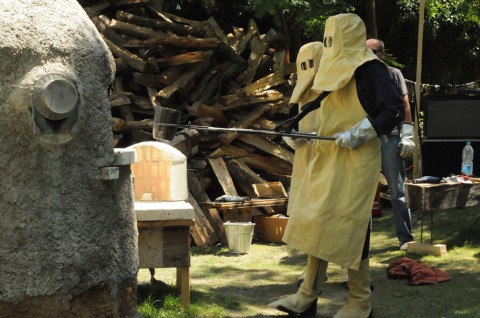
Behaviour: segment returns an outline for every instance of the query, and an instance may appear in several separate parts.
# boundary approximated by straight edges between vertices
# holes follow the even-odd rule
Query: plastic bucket
[[[162,126],[163,123],[172,124],[179,124],[181,116],[181,111],[169,108],[161,107],[157,106],[155,109],[154,122],[152,134],[154,139],[162,141],[171,141],[175,136],[177,130],[177,126]]]
[[[250,250],[254,231],[255,223],[247,222],[227,222],[223,224],[224,226],[225,232],[229,249],[231,253],[235,253],[244,254],[249,252]]]

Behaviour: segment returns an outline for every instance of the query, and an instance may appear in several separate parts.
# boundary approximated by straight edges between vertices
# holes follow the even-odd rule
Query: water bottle
[[[467,142],[462,151],[462,158],[461,173],[464,175],[469,176],[473,175],[473,163],[474,151],[470,141],[467,141]]]

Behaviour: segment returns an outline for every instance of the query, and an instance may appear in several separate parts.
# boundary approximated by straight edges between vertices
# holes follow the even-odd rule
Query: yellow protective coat
[[[290,99],[290,103],[298,103],[300,112],[302,106],[308,102],[317,98],[319,94],[311,90],[315,75],[317,73],[323,50],[323,44],[320,42],[311,42],[302,46],[299,51],[296,62],[297,70],[297,83]],[[289,203],[295,195],[306,168],[314,153],[314,144],[309,142],[295,150],[291,182],[289,192]],[[315,110],[306,115],[299,123],[299,132],[304,133],[310,133],[318,131],[320,124],[319,111]],[[289,210],[288,214],[291,215],[295,211]],[[310,66],[313,61],[313,67]]]
[[[288,210],[290,216],[283,239],[289,246],[319,258],[351,269],[358,270],[364,243],[380,172],[380,141],[376,139],[364,144],[354,150],[338,147],[333,141],[319,140],[315,142],[313,155],[302,154],[310,159],[302,172],[299,168],[292,180],[294,187],[293,196],[290,196]],[[348,129],[366,117],[366,113],[358,100],[355,80],[353,77],[345,86],[332,93],[323,101],[320,109],[314,112],[321,124],[317,134],[324,136],[332,136],[337,133]],[[296,150],[308,152],[312,150],[306,148]],[[298,182],[294,181],[298,177]]]

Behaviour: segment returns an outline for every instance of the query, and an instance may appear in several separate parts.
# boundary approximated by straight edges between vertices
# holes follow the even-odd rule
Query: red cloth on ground
[[[387,274],[388,278],[395,279],[401,279],[405,278],[409,280],[410,284],[414,285],[433,284],[442,282],[447,281],[452,279],[447,272],[427,265],[420,261],[413,260],[407,257],[403,257],[391,263],[387,268]]]

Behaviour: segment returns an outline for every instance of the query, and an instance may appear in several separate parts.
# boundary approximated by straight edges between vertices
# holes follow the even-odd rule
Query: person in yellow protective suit
[[[323,42],[312,42],[304,45],[300,48],[296,58],[297,78],[297,82],[289,102],[290,105],[298,104],[299,111],[302,111],[302,106],[315,99],[320,95],[315,91],[311,90],[315,76],[318,70],[323,50]],[[289,195],[289,202],[295,202],[294,198],[299,188],[300,182],[305,174],[306,168],[314,156],[315,152],[314,143],[302,138],[283,137],[283,139],[295,152]],[[320,294],[328,266],[328,262],[309,256],[308,257],[307,263],[312,263],[313,269],[317,274],[310,276],[315,276],[316,283],[312,282],[315,287],[309,292],[313,295]],[[312,133],[316,134],[320,126],[319,110],[314,110],[304,117],[298,124],[299,133]],[[289,208],[289,215],[296,212]],[[304,281],[305,272],[301,276]]]
[[[403,103],[385,66],[365,45],[366,33],[363,21],[356,14],[341,14],[327,18],[323,42],[323,54],[311,89],[313,94],[330,93],[322,102],[317,114],[320,125],[317,134],[324,136],[336,136],[336,141],[317,140],[314,144],[314,152],[307,165],[294,196],[289,199],[288,213],[290,217],[282,240],[292,247],[309,254],[304,280],[296,293],[274,302],[270,306],[295,316],[315,316],[317,299],[316,280],[325,263],[333,262],[348,269],[349,294],[347,302],[334,317],[369,317],[372,311],[368,252],[369,248],[371,210],[380,174],[381,161],[379,136],[389,131],[403,120],[404,114]]]

